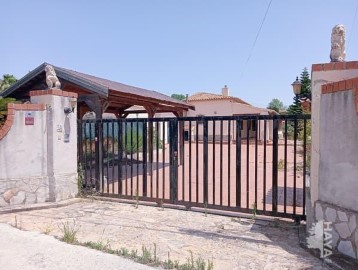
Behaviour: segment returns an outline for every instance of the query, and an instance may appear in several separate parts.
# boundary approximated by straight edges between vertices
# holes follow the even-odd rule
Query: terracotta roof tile
[[[239,98],[231,96],[227,96],[216,94],[211,93],[199,92],[189,97],[188,99],[189,103],[191,101],[195,101],[214,100],[230,100],[234,102],[243,104],[250,105],[250,104]]]

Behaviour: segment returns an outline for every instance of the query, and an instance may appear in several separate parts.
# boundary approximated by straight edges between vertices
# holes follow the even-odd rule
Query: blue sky
[[[0,52],[1,50],[0,74],[9,73],[19,78],[42,63],[45,62],[140,87],[156,90],[169,95],[173,93],[192,94],[199,91],[220,93],[222,87],[227,83],[231,95],[237,96],[257,106],[265,107],[272,98],[279,98],[288,106],[293,98],[291,84],[305,66],[310,69],[312,64],[329,62],[331,28],[340,22],[347,27],[346,61],[358,60],[358,22],[353,23],[358,0],[344,0],[340,1],[326,0],[299,0],[293,1],[273,0],[250,60],[246,63],[256,35],[270,0],[241,1],[237,0],[121,0],[83,1],[79,0],[45,1],[1,1],[2,12],[0,17],[1,33]]]

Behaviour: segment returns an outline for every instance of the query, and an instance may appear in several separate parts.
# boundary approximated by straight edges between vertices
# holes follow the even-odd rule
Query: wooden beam
[[[78,93],[79,96],[83,95],[92,94],[92,92],[91,92],[87,89],[81,88],[83,87],[76,86],[68,82],[65,82],[62,89],[65,91],[73,92]]]
[[[92,111],[85,103],[82,103],[78,105],[77,110],[77,118],[81,120],[83,119],[83,117],[87,112]]]
[[[126,104],[128,104],[142,106],[150,106],[148,107],[155,106],[161,106],[160,104],[156,104],[148,101],[144,101],[139,99],[133,99],[126,97],[116,95],[112,95],[108,98],[115,103]]]
[[[177,108],[179,107],[186,111],[189,109],[195,109],[195,107],[191,105],[188,104],[188,105],[165,100],[161,100],[153,98],[140,96],[141,95],[136,95],[127,93],[123,93],[118,91],[112,90],[110,88],[109,92],[109,96],[111,96],[111,95],[120,97],[133,100],[144,102],[148,102],[153,104],[154,105],[158,104],[163,105],[172,106]]]
[[[108,113],[112,113],[116,115],[118,117],[124,113],[126,109],[130,108],[132,106],[130,105],[123,105],[125,106],[117,107],[112,107],[112,106],[107,109],[106,112]]]

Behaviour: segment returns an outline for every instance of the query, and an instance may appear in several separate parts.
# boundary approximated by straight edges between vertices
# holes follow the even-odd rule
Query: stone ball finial
[[[330,56],[331,62],[344,62],[346,54],[345,49],[345,42],[346,38],[345,37],[346,35],[345,30],[345,26],[341,24],[337,24],[339,25],[334,26],[332,30],[331,39],[331,51]]]
[[[51,65],[47,65],[45,66],[46,78],[46,82],[48,86],[48,88],[55,88],[60,89],[61,85],[61,84],[58,78],[54,69]]]

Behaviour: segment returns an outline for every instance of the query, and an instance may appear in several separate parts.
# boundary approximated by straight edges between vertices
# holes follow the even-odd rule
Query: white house
[[[217,94],[201,92],[188,97],[187,102],[191,105],[195,106],[195,111],[190,110],[187,112],[187,116],[234,116],[257,115],[271,115],[278,114],[273,110],[263,108],[259,108],[251,105],[238,97],[230,96],[228,87],[225,84],[221,94]],[[265,120],[254,121],[256,120],[248,121],[244,120],[241,130],[241,138],[247,138],[247,131],[249,131],[249,138],[256,138],[256,132],[258,132],[258,140],[264,140],[264,130]],[[230,133],[231,140],[235,140],[236,132],[235,122],[231,121],[229,131],[229,121],[224,121],[223,131],[224,139],[227,140]],[[266,121],[266,140],[272,140],[272,121]],[[220,122],[218,121],[215,125],[215,139],[219,138],[220,130]],[[213,126],[212,122],[209,122],[208,129],[209,141],[213,134]],[[198,133],[199,137],[202,137],[202,128],[200,128]],[[196,126],[191,131],[192,136],[195,135]],[[190,128],[186,125],[186,131]]]

